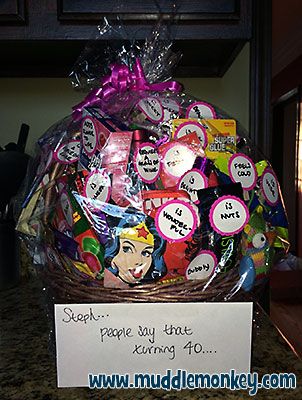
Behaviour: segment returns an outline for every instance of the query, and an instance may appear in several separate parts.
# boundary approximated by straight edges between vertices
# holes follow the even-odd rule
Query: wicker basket
[[[235,290],[239,277],[236,267],[232,269],[227,273],[217,274],[209,286],[207,286],[204,281],[190,280],[175,283],[163,284],[156,283],[140,285],[125,289],[121,289],[107,288],[102,286],[102,282],[96,281],[89,277],[85,280],[76,275],[61,271],[53,271],[45,268],[41,272],[41,276],[45,286],[52,290],[52,295],[57,303],[95,303],[160,302],[203,302],[232,300],[233,301],[250,301],[251,295],[240,289]]]
[[[50,288],[53,296],[58,303],[109,303],[142,302],[193,302],[216,301],[224,301],[232,298],[232,300],[246,300],[251,297],[242,290],[235,289],[240,278],[236,266],[225,273],[217,273],[209,285],[205,281],[193,280],[188,280],[175,283],[167,283],[163,284],[157,283],[144,284],[124,289],[119,288],[117,289],[103,287],[103,283],[88,276],[84,279],[80,276],[76,274],[61,270],[50,270],[46,266],[41,269],[41,277],[46,287]],[[45,191],[45,208],[43,220],[46,228],[48,225],[47,216],[47,212],[56,197],[54,186],[55,180],[61,176],[62,172],[62,167],[57,163],[52,172],[50,182]]]

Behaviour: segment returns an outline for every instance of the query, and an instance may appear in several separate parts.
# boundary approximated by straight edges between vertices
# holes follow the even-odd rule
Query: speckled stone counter
[[[245,391],[235,392],[227,390],[186,390],[180,391],[148,390],[91,390],[87,388],[58,389],[56,385],[56,374],[55,359],[49,345],[49,325],[44,307],[43,292],[38,280],[32,279],[14,288],[0,293],[1,320],[0,318],[0,400],[75,400],[96,399],[100,400],[117,399],[143,399],[147,400],[158,399],[170,400],[177,399],[248,399],[252,398]],[[257,312],[253,338],[252,370],[261,374],[276,372],[294,372],[297,376],[297,390],[259,390],[256,396],[257,399],[296,400],[302,399],[302,363],[291,350],[271,323],[266,315],[261,310]]]

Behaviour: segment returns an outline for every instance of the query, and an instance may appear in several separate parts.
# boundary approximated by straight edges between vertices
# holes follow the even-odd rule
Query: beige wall
[[[30,79],[24,78],[16,79],[0,79],[0,112],[1,124],[0,145],[2,146],[11,141],[16,141],[20,127],[22,122],[27,123],[30,127],[29,137],[27,147],[27,151],[31,153],[33,148],[33,144],[37,139],[47,128],[58,120],[69,114],[72,105],[81,100],[82,94],[77,93],[71,88],[68,79],[64,79],[46,78],[48,79],[32,78]]]
[[[244,128],[248,129],[249,123],[249,44],[246,44],[225,75],[221,78],[191,78],[181,79],[181,81],[184,85],[187,92],[197,97],[213,103],[221,108],[233,117],[237,119],[242,124]]]
[[[0,83],[0,116],[1,122],[0,145],[3,146],[11,141],[16,141],[21,123],[27,123],[30,127],[30,134],[27,146],[27,152],[32,153],[34,143],[41,134],[50,126],[58,120],[70,113],[71,107],[82,99],[83,94],[76,92],[72,89],[68,79],[46,78],[1,78]],[[187,92],[199,98],[212,102],[226,111],[241,122],[244,127],[248,128],[249,112],[249,46],[246,45],[223,78],[186,78],[181,80],[185,87]]]

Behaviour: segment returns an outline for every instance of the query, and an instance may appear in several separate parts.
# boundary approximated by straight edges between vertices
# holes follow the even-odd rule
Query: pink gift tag
[[[80,146],[80,140],[71,140],[67,142],[60,145],[57,149],[54,154],[56,161],[62,164],[69,164],[77,162],[79,160]]]
[[[190,280],[196,280],[194,279],[204,280],[209,278],[214,272],[217,266],[217,258],[215,254],[211,251],[207,250],[202,250],[191,262],[187,268],[186,273],[186,278]]]
[[[194,168],[187,172],[181,177],[177,186],[178,190],[185,190],[190,196],[191,201],[198,204],[198,200],[197,191],[208,187],[208,180],[204,173],[199,170]]]
[[[181,200],[171,200],[159,208],[156,214],[155,221],[156,226],[157,230],[161,236],[165,239],[170,242],[182,242],[186,240],[192,236],[196,228],[198,222],[198,218],[195,211],[191,205]]]
[[[174,137],[176,139],[178,139],[190,133],[195,132],[196,132],[197,135],[204,150],[207,147],[208,141],[206,129],[203,127],[201,123],[193,121],[186,121],[188,122],[184,122],[178,126],[175,132]]]
[[[216,113],[213,107],[209,104],[205,102],[194,102],[194,103],[190,105],[187,109],[186,116],[186,118],[207,119],[215,119],[217,118]]]
[[[160,161],[158,152],[157,148],[154,144],[150,143],[143,143],[139,145],[137,150],[134,156],[134,166],[135,170],[143,182],[150,183],[155,182],[158,178],[160,171]]]
[[[147,119],[156,124],[157,124],[163,121],[164,117],[164,110],[160,100],[154,97],[149,97],[142,99],[137,103],[137,107],[144,113],[147,118]]]
[[[90,156],[94,154],[97,148],[98,144],[98,128],[96,123],[91,117],[87,116],[82,120],[81,135],[82,145],[85,152],[88,156]]]
[[[104,171],[95,171],[89,174],[86,179],[84,187],[84,195],[92,200],[96,200],[102,202],[108,202],[110,198],[111,192],[111,182],[110,178],[107,173],[103,170]]]
[[[274,206],[278,203],[279,199],[278,179],[277,178],[274,172],[271,168],[266,168],[261,178],[261,188],[266,201],[269,205]]]
[[[240,182],[244,190],[251,190],[256,186],[258,176],[256,168],[254,162],[247,156],[243,154],[234,154],[230,159],[228,164],[228,168],[229,172],[231,178],[234,183]]]
[[[235,196],[228,195],[221,197],[214,202],[210,210],[210,222],[212,227],[215,231],[223,236],[230,236],[240,232],[242,230],[249,220],[249,212],[247,207],[242,200]]]

